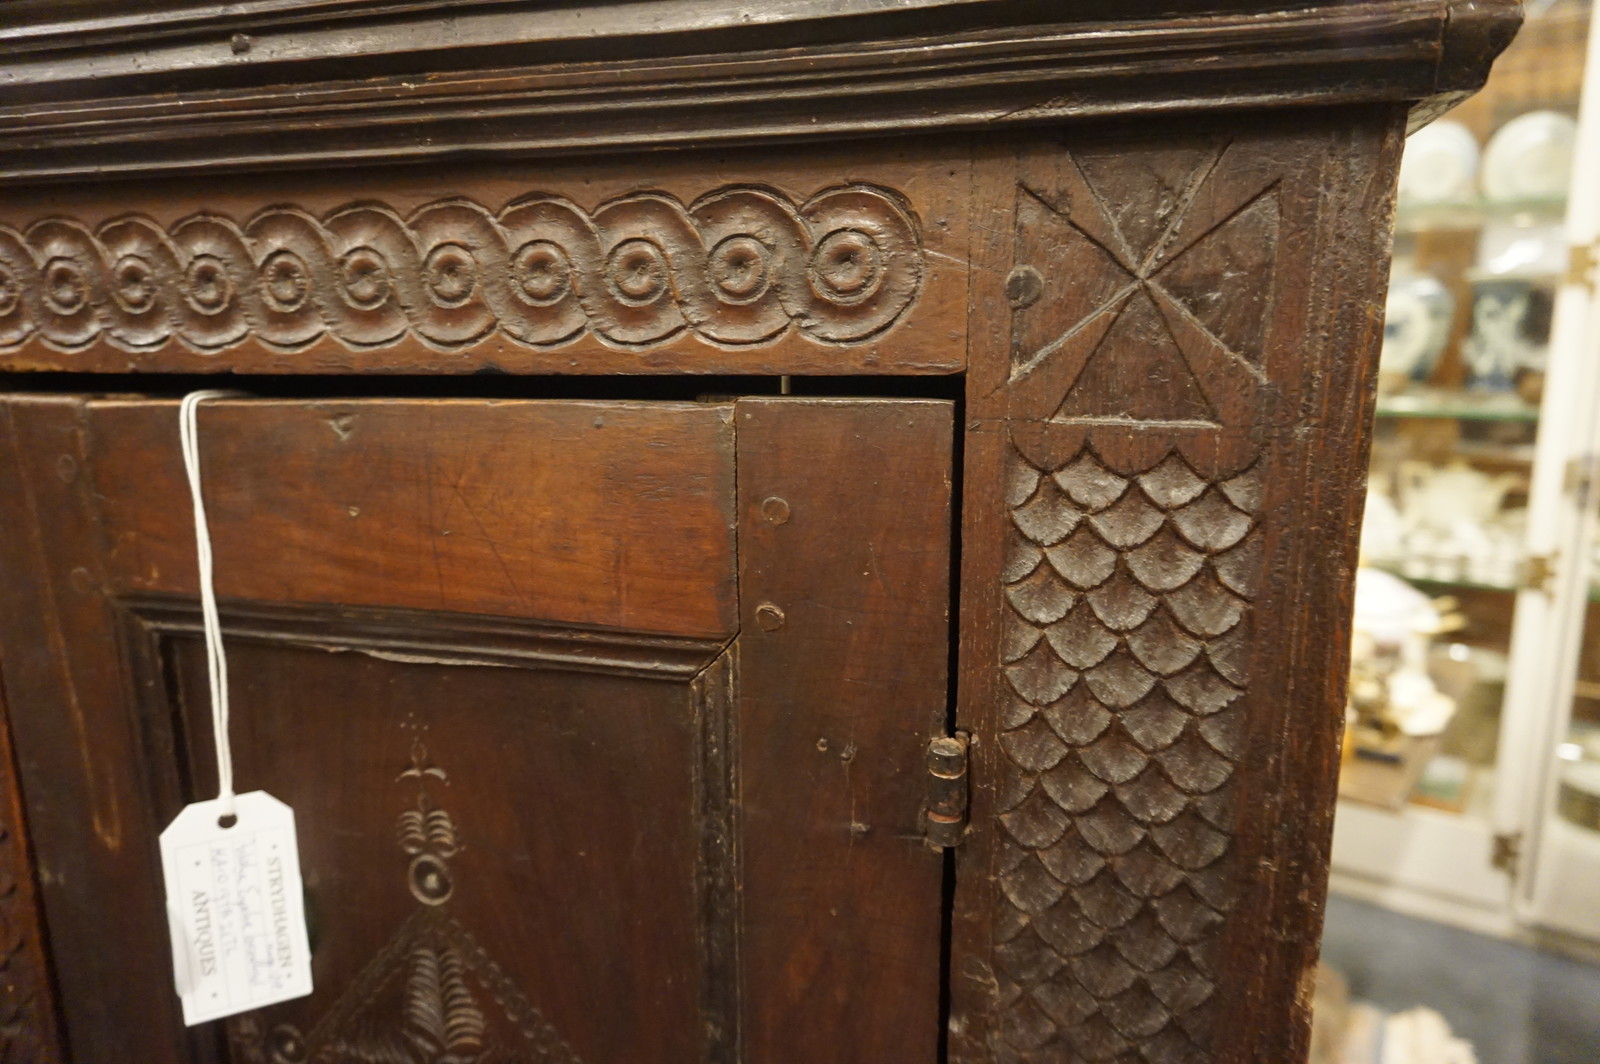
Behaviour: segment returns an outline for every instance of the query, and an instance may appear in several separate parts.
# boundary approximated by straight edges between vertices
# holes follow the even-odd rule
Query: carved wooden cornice
[[[334,7],[324,0],[264,0],[235,4],[167,3],[138,14],[105,15],[103,5],[19,0],[0,16],[0,177],[29,178],[460,157],[483,152],[581,152],[1041,123],[1077,117],[1313,104],[1405,101],[1423,121],[1477,87],[1521,20],[1517,0],[1357,0],[1341,3],[1152,0],[1043,3],[1032,0],[779,0],[758,5],[686,0],[568,6],[517,0],[460,7],[433,0],[377,0]]]

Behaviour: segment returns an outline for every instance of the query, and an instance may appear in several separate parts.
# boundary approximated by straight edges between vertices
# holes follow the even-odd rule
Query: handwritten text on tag
[[[236,822],[229,827],[220,826],[221,800],[198,802],[186,807],[160,837],[177,984],[186,1024],[193,1025],[306,995],[313,990],[293,810],[263,791],[236,796]]]

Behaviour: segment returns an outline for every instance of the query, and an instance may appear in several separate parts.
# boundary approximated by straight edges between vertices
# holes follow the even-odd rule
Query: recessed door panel
[[[182,805],[216,792],[191,524],[173,401],[57,397],[0,403],[0,505],[12,534],[0,539],[0,652],[58,987],[74,1059],[310,1064],[338,1061],[728,1062],[924,1062],[937,1054],[943,859],[921,839],[923,749],[945,723],[952,409],[922,400],[755,400],[724,403],[224,400],[200,409],[201,452],[230,664],[237,785],[288,801],[298,823],[317,990],[309,997],[188,1031],[180,1024],[166,945],[155,837]]]

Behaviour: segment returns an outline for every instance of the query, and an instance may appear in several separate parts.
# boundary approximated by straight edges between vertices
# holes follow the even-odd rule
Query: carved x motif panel
[[[1080,151],[1025,168],[1017,199],[1017,263],[1035,276],[1025,278],[1013,331],[1012,416],[1081,422],[1151,422],[1186,426],[1232,426],[1249,422],[1256,410],[1257,391],[1264,381],[1264,336],[1280,218],[1275,174],[1258,172],[1224,144],[1137,153]]]

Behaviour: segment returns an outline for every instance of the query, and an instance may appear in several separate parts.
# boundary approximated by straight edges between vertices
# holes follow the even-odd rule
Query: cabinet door
[[[155,838],[184,802],[214,796],[215,782],[190,515],[173,400],[14,397],[0,404],[0,657],[67,1039],[74,1061],[421,1062],[933,1061],[937,1047],[942,859],[920,836],[924,746],[945,724],[952,407],[936,401],[754,400],[724,403],[223,400],[200,409],[201,452],[232,681],[232,737],[239,790],[266,789],[296,811],[317,987],[311,997],[187,1032],[177,1017]]]

